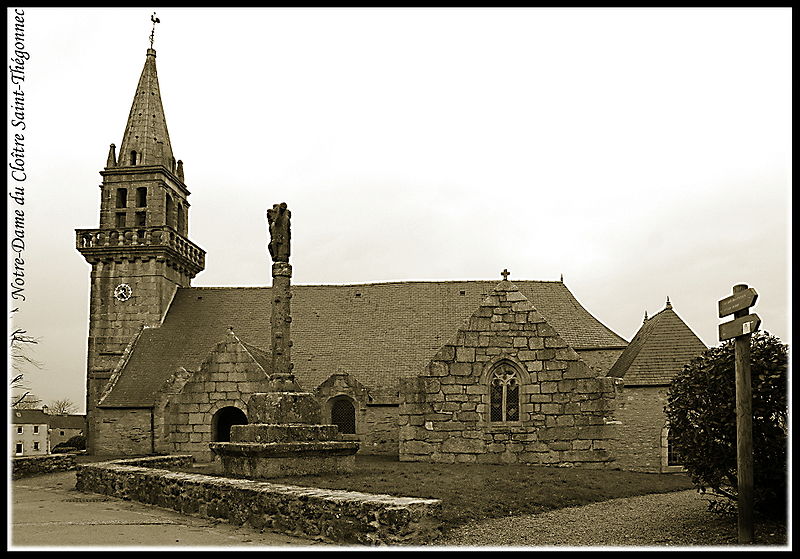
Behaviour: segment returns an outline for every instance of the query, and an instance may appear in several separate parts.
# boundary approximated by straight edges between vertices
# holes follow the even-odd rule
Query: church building
[[[465,462],[615,465],[614,445],[623,427],[616,414],[625,394],[622,378],[633,374],[617,362],[630,345],[586,310],[562,281],[510,281],[505,272],[502,279],[487,281],[425,281],[335,285],[294,285],[291,299],[293,372],[301,389],[317,395],[327,421],[338,426],[343,438],[360,442],[360,453],[398,456],[402,460]],[[270,373],[270,287],[192,287],[191,280],[204,269],[205,252],[188,238],[189,190],[184,181],[183,162],[174,157],[160,95],[154,49],[148,49],[118,153],[112,143],[102,175],[99,228],[76,230],[76,247],[92,268],[87,369],[87,451],[99,455],[191,453],[199,460],[211,460],[209,442],[228,440],[231,425],[247,423],[247,402],[252,394],[265,391]]]

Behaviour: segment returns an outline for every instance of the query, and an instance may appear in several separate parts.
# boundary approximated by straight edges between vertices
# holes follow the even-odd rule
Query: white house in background
[[[44,455],[49,453],[49,417],[41,410],[12,409],[10,426],[11,456],[18,456]]]

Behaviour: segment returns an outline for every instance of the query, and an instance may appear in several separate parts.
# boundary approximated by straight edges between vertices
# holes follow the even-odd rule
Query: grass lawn
[[[617,498],[689,489],[693,486],[685,474],[652,474],[609,470],[518,465],[436,464],[417,462],[401,462],[395,457],[361,456],[357,455],[355,472],[350,474],[285,477],[270,479],[269,482],[412,497],[434,498],[442,500],[442,516],[443,528],[448,529],[472,520],[534,513]],[[219,474],[216,464],[194,468],[197,473]]]

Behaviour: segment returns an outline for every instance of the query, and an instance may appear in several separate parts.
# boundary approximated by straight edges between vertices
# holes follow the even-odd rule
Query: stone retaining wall
[[[12,479],[17,479],[30,476],[63,471],[72,470],[76,468],[76,459],[75,455],[69,454],[52,454],[47,455],[24,457],[14,457],[12,464]]]
[[[98,493],[176,510],[182,513],[227,520],[232,523],[340,544],[392,545],[409,544],[422,544],[432,541],[439,533],[438,515],[441,505],[439,500],[407,498],[276,484],[154,469],[159,466],[191,464],[192,456],[168,456],[80,465],[78,469],[76,488],[81,491]]]

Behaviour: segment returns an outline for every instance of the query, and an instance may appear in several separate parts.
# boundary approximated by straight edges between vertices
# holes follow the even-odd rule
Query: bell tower
[[[105,168],[101,173],[99,229],[76,229],[76,247],[91,266],[90,313],[87,368],[87,451],[93,453],[98,419],[96,411],[97,402],[114,369],[120,361],[127,346],[143,327],[160,325],[177,288],[190,286],[191,279],[204,269],[205,252],[188,239],[189,191],[184,182],[183,162],[174,159],[161,100],[156,67],[156,52],[153,48],[151,34],[151,48],[147,49],[144,66],[139,80],[118,154],[113,143],[110,147]]]

